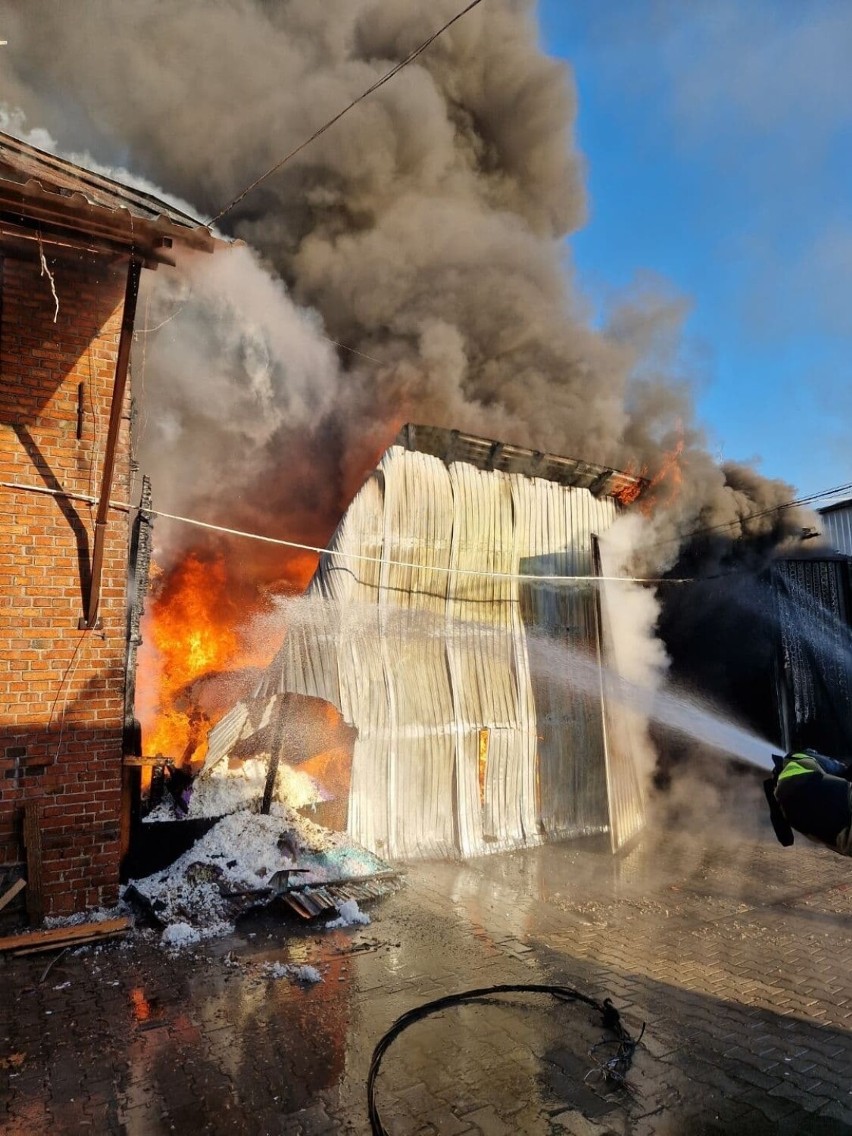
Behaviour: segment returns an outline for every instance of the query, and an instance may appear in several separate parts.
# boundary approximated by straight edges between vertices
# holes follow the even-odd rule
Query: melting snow
[[[224,817],[170,867],[143,879],[130,881],[166,927],[162,942],[171,949],[186,945],[192,932],[204,931],[203,937],[227,932],[239,911],[274,894],[273,878],[278,872],[297,867],[305,870],[296,877],[299,884],[319,884],[373,874],[388,867],[381,860],[352,842],[345,834],[331,832],[278,802],[269,816],[243,809]],[[369,917],[358,911],[357,902],[341,904],[340,915],[347,923],[369,922]]]
[[[265,964],[264,972],[267,976],[275,979],[288,978],[303,984],[315,984],[322,981],[322,975],[316,967],[309,965],[302,965],[275,963]]]
[[[326,923],[326,928],[330,929],[354,925],[365,925],[371,922],[370,916],[360,910],[356,900],[347,900],[338,905],[339,917]]]

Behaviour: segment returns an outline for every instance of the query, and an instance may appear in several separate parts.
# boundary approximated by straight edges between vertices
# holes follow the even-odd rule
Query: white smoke
[[[138,440],[143,467],[153,472],[158,506],[168,512],[197,508],[224,490],[237,499],[258,487],[268,460],[268,446],[282,428],[306,431],[331,411],[340,392],[341,374],[334,348],[325,335],[317,313],[295,305],[282,282],[266,270],[255,252],[246,247],[232,247],[213,254],[183,253],[175,270],[161,272],[148,279],[141,299],[133,382],[141,405]],[[284,465],[288,455],[280,452],[277,459]]]

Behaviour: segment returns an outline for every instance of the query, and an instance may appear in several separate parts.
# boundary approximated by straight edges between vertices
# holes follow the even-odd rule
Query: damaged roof
[[[210,252],[226,243],[212,233],[201,221],[153,196],[42,150],[9,135],[0,132],[0,222],[24,228],[36,229],[45,240],[65,234],[98,239],[101,244],[119,250],[133,250],[149,264],[171,263],[164,251],[176,241],[189,248]]]
[[[633,501],[648,484],[646,479],[613,469],[580,460],[537,451],[509,443],[495,441],[463,433],[457,430],[414,424],[405,424],[395,442],[406,449],[438,457],[448,465],[456,461],[464,461],[482,470],[495,470],[538,478],[562,485],[588,489],[594,497],[608,496],[623,501]]]

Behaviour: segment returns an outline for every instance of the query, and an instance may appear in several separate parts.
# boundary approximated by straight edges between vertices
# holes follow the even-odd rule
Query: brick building
[[[62,914],[116,902],[121,848],[123,737],[127,737],[129,624],[126,599],[132,510],[127,509],[131,487],[129,358],[140,272],[169,262],[173,244],[212,252],[219,243],[201,223],[157,199],[38,150],[8,136],[0,135],[0,604],[0,651],[5,664],[0,679],[0,897],[12,881],[26,873],[29,917]]]

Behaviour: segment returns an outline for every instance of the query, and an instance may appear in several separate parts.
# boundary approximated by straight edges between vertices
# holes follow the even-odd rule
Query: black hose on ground
[[[616,1038],[600,1042],[589,1051],[595,1066],[589,1073],[598,1072],[604,1080],[623,1088],[637,1046],[644,1032],[644,1022],[637,1038],[633,1038],[622,1023],[619,1013],[608,997],[601,1002],[571,987],[535,984],[496,985],[454,993],[423,1004],[408,1011],[397,1019],[380,1040],[373,1053],[367,1082],[368,1112],[373,1136],[389,1136],[381,1120],[375,1101],[375,1085],[383,1056],[394,1040],[411,1024],[441,1010],[466,1002],[483,999],[496,994],[515,993],[541,993],[548,994],[563,1002],[581,1002],[601,1012],[603,1027],[612,1031]],[[594,1054],[601,1046],[617,1046],[615,1054],[602,1062]]]

